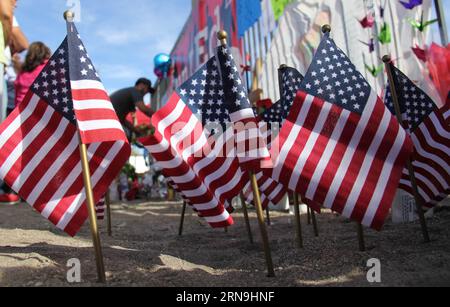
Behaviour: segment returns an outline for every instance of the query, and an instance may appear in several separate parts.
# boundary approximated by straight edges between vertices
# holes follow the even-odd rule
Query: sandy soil
[[[178,237],[178,229],[181,203],[135,203],[130,204],[117,204],[113,206],[113,237],[108,237],[105,233],[106,222],[102,222],[102,240],[109,286],[253,286],[257,287],[276,286],[372,286],[366,280],[367,262],[370,258],[380,258],[382,266],[382,286],[423,286],[450,285],[450,212],[442,211],[428,222],[433,242],[429,244],[423,244],[419,224],[397,225],[387,224],[382,233],[366,230],[367,252],[359,252],[355,224],[329,213],[324,213],[318,217],[320,237],[314,238],[312,226],[306,225],[306,217],[303,218],[305,249],[297,249],[294,239],[294,219],[287,213],[272,213],[273,225],[268,228],[277,278],[266,278],[264,255],[261,248],[255,211],[251,211],[252,228],[257,243],[249,244],[242,213],[238,211],[234,215],[237,224],[227,232],[212,229],[189,210],[186,218],[184,236]],[[25,204],[15,206],[0,206],[0,286],[88,286],[97,285],[94,255],[91,245],[89,228],[85,226],[77,238],[70,238],[57,230]],[[82,283],[75,285],[66,282],[67,262],[71,258],[79,258],[82,264]]]

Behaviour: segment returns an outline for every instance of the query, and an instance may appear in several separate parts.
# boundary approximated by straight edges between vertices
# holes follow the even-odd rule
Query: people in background
[[[20,58],[19,53],[29,48],[28,40],[20,28],[14,14],[17,2],[16,0],[0,0],[0,122],[4,120],[7,115],[11,112],[14,105],[15,95],[15,90],[13,85],[16,77],[16,72],[19,68]],[[20,198],[15,194],[11,190],[8,186],[0,182],[0,203],[14,204],[19,202]]]
[[[10,44],[12,33],[14,14],[15,1],[9,0],[2,0],[0,3],[0,99],[0,122],[4,120],[6,116],[6,105],[3,96],[5,90],[5,86],[4,75],[6,65],[8,65],[8,60],[5,54],[5,50]]]
[[[33,42],[30,46],[26,56],[23,64],[19,66],[18,70],[18,74],[14,84],[15,86],[15,107],[19,105],[23,100],[28,92],[32,84],[44,68],[51,56],[51,51],[44,43],[40,42]]]
[[[144,96],[148,94],[152,94],[156,91],[152,87],[151,81],[145,78],[141,78],[136,82],[135,86],[123,89],[116,92],[111,95],[111,101],[114,108],[120,121],[129,134],[134,133],[139,136],[143,132],[137,127],[135,127],[133,123],[129,122],[126,118],[130,113],[135,112],[137,108],[150,118],[154,113],[154,111],[144,103]]]
[[[17,0],[2,0],[0,3],[0,12],[1,20],[4,36],[4,48],[0,49],[0,50],[4,50],[3,59],[4,68],[2,76],[6,82],[6,89],[3,82],[1,86],[2,87],[1,94],[2,100],[1,117],[2,121],[8,115],[14,106],[15,94],[14,83],[16,76],[17,63],[20,59],[19,54],[28,48],[29,46],[28,40],[22,31],[17,20],[14,15],[14,12],[16,8]]]
[[[15,106],[15,88],[14,84],[22,65],[20,53],[21,53],[29,48],[29,44],[28,40],[25,35],[22,31],[15,17],[13,19],[12,38],[10,46],[7,47],[5,51],[8,62],[8,66],[6,67],[5,74],[6,87],[7,93],[4,97],[7,101],[7,116],[12,112]]]

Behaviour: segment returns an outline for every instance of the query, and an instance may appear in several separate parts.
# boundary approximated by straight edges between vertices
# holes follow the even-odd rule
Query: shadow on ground
[[[305,245],[303,249],[297,249],[293,217],[286,213],[272,212],[272,226],[268,227],[273,258],[277,278],[266,278],[264,257],[255,213],[252,209],[250,215],[255,243],[250,245],[241,211],[234,213],[235,225],[226,233],[222,230],[212,229],[190,210],[186,217],[183,237],[177,236],[181,209],[180,203],[136,203],[127,205],[119,204],[113,205],[113,237],[105,235],[105,222],[101,222],[103,251],[109,286],[221,286],[245,286],[262,287],[285,286],[369,286],[366,277],[367,261],[372,258],[380,259],[382,266],[382,286],[417,286],[450,285],[450,248],[449,244],[450,212],[441,212],[429,221],[430,232],[434,241],[429,244],[423,244],[419,224],[397,225],[387,224],[382,233],[366,230],[367,252],[359,252],[355,224],[329,213],[318,216],[320,236],[314,237],[312,226],[306,224],[306,217],[302,218]],[[61,286],[69,285],[66,280],[67,261],[72,258],[80,259],[82,266],[82,286],[95,286],[96,270],[89,228],[85,226],[76,238],[70,238],[58,231],[44,219],[25,205],[10,207],[0,207],[0,286]]]

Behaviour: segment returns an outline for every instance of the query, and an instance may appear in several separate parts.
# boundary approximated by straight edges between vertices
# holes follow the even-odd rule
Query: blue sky
[[[143,76],[155,80],[153,69],[153,59],[156,54],[162,52],[169,53],[190,13],[191,5],[191,0],[114,0],[110,1],[102,0],[81,0],[81,19],[77,26],[83,41],[108,91],[112,91],[125,87],[133,85],[137,78]],[[30,41],[43,41],[54,51],[62,41],[66,34],[65,22],[62,16],[64,11],[78,1],[70,0],[19,0],[16,15],[20,25]]]

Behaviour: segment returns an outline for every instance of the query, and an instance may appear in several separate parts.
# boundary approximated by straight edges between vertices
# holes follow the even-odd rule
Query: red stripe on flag
[[[81,101],[86,100],[105,100],[110,101],[110,97],[108,95],[104,90],[96,89],[75,89],[77,90],[72,90],[72,96],[73,100]]]

